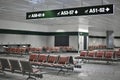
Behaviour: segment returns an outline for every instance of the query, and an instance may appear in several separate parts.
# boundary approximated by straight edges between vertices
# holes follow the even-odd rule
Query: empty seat
[[[46,62],[47,62],[48,55],[44,54],[42,54],[38,55],[38,57],[37,62],[32,62],[33,65],[38,65],[39,66]]]
[[[86,57],[86,56],[88,52],[86,51],[81,51],[80,53],[80,57],[84,57],[82,58]]]
[[[9,54],[10,52],[10,48],[5,48],[5,52]]]
[[[111,51],[106,51],[105,54],[105,59],[113,59],[113,53],[115,52]]]
[[[67,70],[72,68],[74,66],[71,67],[66,65],[70,63],[69,62],[70,57],[68,56],[60,56],[57,63],[52,66],[56,67],[60,68],[60,69],[57,74],[59,74],[59,72],[63,71],[61,72],[66,72],[62,69],[67,69]]]
[[[69,63],[69,59],[70,57],[69,56],[63,57],[65,56],[60,56],[58,62],[58,64],[68,64]]]
[[[15,54],[19,54],[20,53],[20,49],[19,48],[15,48]]]
[[[38,54],[30,54],[29,59],[29,61],[37,61],[38,57]]]
[[[96,53],[95,51],[89,51],[87,57],[92,58],[94,58]]]
[[[47,62],[50,63],[56,63],[58,59],[58,56],[53,55],[53,56],[50,55]]]
[[[10,66],[8,60],[4,58],[0,58],[1,66],[2,67],[2,71],[9,70],[10,70]]]
[[[30,48],[30,52],[35,52],[35,48]]]
[[[53,56],[50,55],[47,60],[47,62],[43,63],[42,64],[42,65],[49,66],[53,66],[53,64],[57,62],[58,58],[58,56],[52,55]]]
[[[118,58],[116,59],[120,58],[120,51],[115,51],[115,58]]]
[[[29,76],[28,76],[27,80],[29,79],[33,79],[36,80],[36,78],[31,77],[31,74],[36,75],[37,74],[38,75],[42,75],[42,72],[41,74],[39,69],[36,69],[32,68],[32,66],[29,61],[20,61],[22,69],[23,74],[28,73]]]
[[[96,56],[94,57],[99,58],[103,58],[104,56],[104,51],[97,51],[96,54]]]
[[[71,57],[67,56],[60,56],[56,64],[53,65],[56,67],[65,67],[68,63],[69,65],[69,58]]]
[[[20,51],[21,55],[22,54],[26,52],[26,48],[21,48]]]
[[[11,70],[12,72],[17,71],[21,72],[21,68],[18,60],[9,59],[10,64],[11,66]]]
[[[46,62],[48,57],[48,55],[42,54],[40,54],[38,58],[38,62]]]

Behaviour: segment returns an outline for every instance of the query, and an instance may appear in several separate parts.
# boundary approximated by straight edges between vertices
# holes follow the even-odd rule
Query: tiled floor
[[[84,63],[83,62],[82,67],[81,69],[75,68],[73,73],[72,71],[71,71],[65,74],[61,73],[58,76],[57,73],[58,70],[48,69],[44,69],[42,70],[48,73],[44,74],[42,79],[36,79],[39,80],[120,80],[120,62],[115,62],[108,64],[107,65],[105,61],[91,61],[88,63]],[[0,73],[0,80],[26,80],[27,76],[25,75],[24,77],[22,74],[18,74],[9,72],[6,72],[6,75],[2,75],[4,74]],[[28,59],[28,56],[19,57],[15,57],[14,55],[14,57],[2,55],[1,57],[13,58],[18,59],[26,59],[24,60]],[[68,54],[62,54],[65,55],[71,55],[75,56],[79,54],[69,53],[71,54],[66,53]]]

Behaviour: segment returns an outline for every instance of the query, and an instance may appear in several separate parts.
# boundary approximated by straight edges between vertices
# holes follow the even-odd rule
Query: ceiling
[[[120,30],[120,0],[0,0],[0,19],[5,20],[17,21],[22,22],[38,24],[45,25],[49,25],[47,26],[54,25],[74,25],[76,24],[81,25],[79,24],[85,25],[89,25],[89,27],[107,27],[105,28]],[[81,7],[86,6],[101,5],[104,4],[114,4],[115,6],[115,13],[112,15],[105,15],[89,16],[84,16],[74,17],[52,18],[41,19],[31,20],[26,20],[26,12],[38,11],[49,10],[59,9],[68,8]]]

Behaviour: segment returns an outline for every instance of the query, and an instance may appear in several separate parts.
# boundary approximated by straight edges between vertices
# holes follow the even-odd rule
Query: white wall
[[[89,45],[100,45],[101,44],[106,45],[106,39],[96,38],[89,38]],[[106,31],[105,30],[103,31],[99,31],[98,29],[97,31],[93,30],[95,31],[91,30],[89,31],[89,35],[96,36],[106,36]],[[120,39],[114,39],[114,45],[116,46],[120,46]],[[120,36],[120,32],[118,31],[114,31],[114,36]]]
[[[77,51],[78,49],[78,36],[69,36],[69,46],[70,46],[76,49]]]
[[[114,31],[114,36],[120,36],[120,31]]]
[[[0,20],[0,28],[3,29],[8,29],[21,30],[34,31],[39,31],[44,32],[48,31],[48,27],[44,25],[41,25],[29,23],[18,22],[14,21]]]
[[[0,43],[6,44],[10,43],[8,44],[20,44],[18,43],[25,44],[30,44],[34,47],[40,47],[45,46],[48,44],[46,43],[47,37],[46,36],[32,35],[20,35],[16,34],[18,35],[14,34],[0,34]],[[48,32],[48,27],[43,25],[34,24],[30,23],[18,22],[14,21],[0,20],[0,29],[7,29],[20,30],[33,31]]]
[[[100,38],[89,38],[89,45],[106,45],[106,39]],[[106,36],[106,32],[104,31],[97,31],[89,30],[89,35],[96,36]]]
[[[76,36],[69,36],[69,46],[75,48],[77,51],[78,47],[78,37]],[[54,46],[55,42],[54,44],[55,40],[54,42],[55,38],[54,36],[48,36],[47,39],[47,45],[50,47],[54,47]]]
[[[84,50],[84,36],[80,36],[79,34],[79,50]]]
[[[49,32],[78,32],[78,24],[74,25],[76,24],[72,25],[56,25],[48,27]],[[72,48],[78,49],[78,40],[77,36],[69,36],[69,46],[74,47]],[[48,39],[48,43],[49,41],[48,45],[50,46],[54,46],[54,36],[49,36]]]
[[[45,46],[54,47],[54,36],[46,36],[32,35],[20,35],[16,34],[18,35],[14,34],[0,34],[0,44],[31,44],[33,48],[34,47],[41,47]],[[78,37],[76,36],[70,36],[69,39],[69,46],[70,46],[76,49],[77,51],[78,47]]]
[[[96,36],[106,36],[106,32],[93,31],[89,31],[89,35]]]
[[[59,25],[49,26],[49,27],[47,26],[34,24],[28,23],[19,22],[11,21],[4,20],[0,20],[0,28],[3,29],[7,29],[20,30],[33,31],[48,32],[59,32],[59,30],[64,30],[66,32],[78,31],[78,26],[76,25]],[[35,47],[39,47],[46,46],[54,47],[54,36],[47,36],[31,35],[24,35],[16,34],[18,35],[14,34],[0,34],[0,43],[5,44],[20,44],[18,43],[25,44],[32,44],[33,48],[35,45]],[[73,46],[76,50],[77,48],[77,37],[71,36],[70,37],[70,46]]]
[[[30,44],[34,47],[40,47],[48,45],[46,43],[47,37],[45,36],[29,35],[23,35],[9,34],[0,34],[0,43],[3,44]]]
[[[100,44],[105,45],[106,45],[106,39],[94,38],[89,38],[89,45],[102,45]],[[120,39],[114,39],[114,45],[118,47],[120,47]]]
[[[114,39],[114,45],[118,47],[120,47],[120,38],[118,39]],[[120,37],[120,31],[114,31],[114,36],[116,36]]]
[[[88,34],[88,29],[89,25],[87,25],[79,24],[79,26],[78,31],[81,32],[87,32]]]
[[[89,38],[89,45],[106,45],[106,39],[98,38]]]
[[[77,32],[78,30],[78,24],[74,25],[76,24],[72,25],[52,25],[48,27],[49,32]]]
[[[47,46],[51,47],[55,47],[54,46],[55,42],[54,44],[55,40],[54,42],[54,36],[48,36],[47,39]]]
[[[114,42],[115,46],[120,47],[120,39],[114,39]]]

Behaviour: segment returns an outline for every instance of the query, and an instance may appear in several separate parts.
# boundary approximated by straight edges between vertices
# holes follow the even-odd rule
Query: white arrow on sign
[[[75,14],[78,14],[78,11],[76,9]]]
[[[85,13],[88,13],[88,10],[85,10]]]
[[[58,12],[57,15],[60,15],[60,12]]]
[[[110,9],[108,8],[106,8],[107,13]]]
[[[42,16],[43,18],[45,15],[45,13],[43,13]]]

